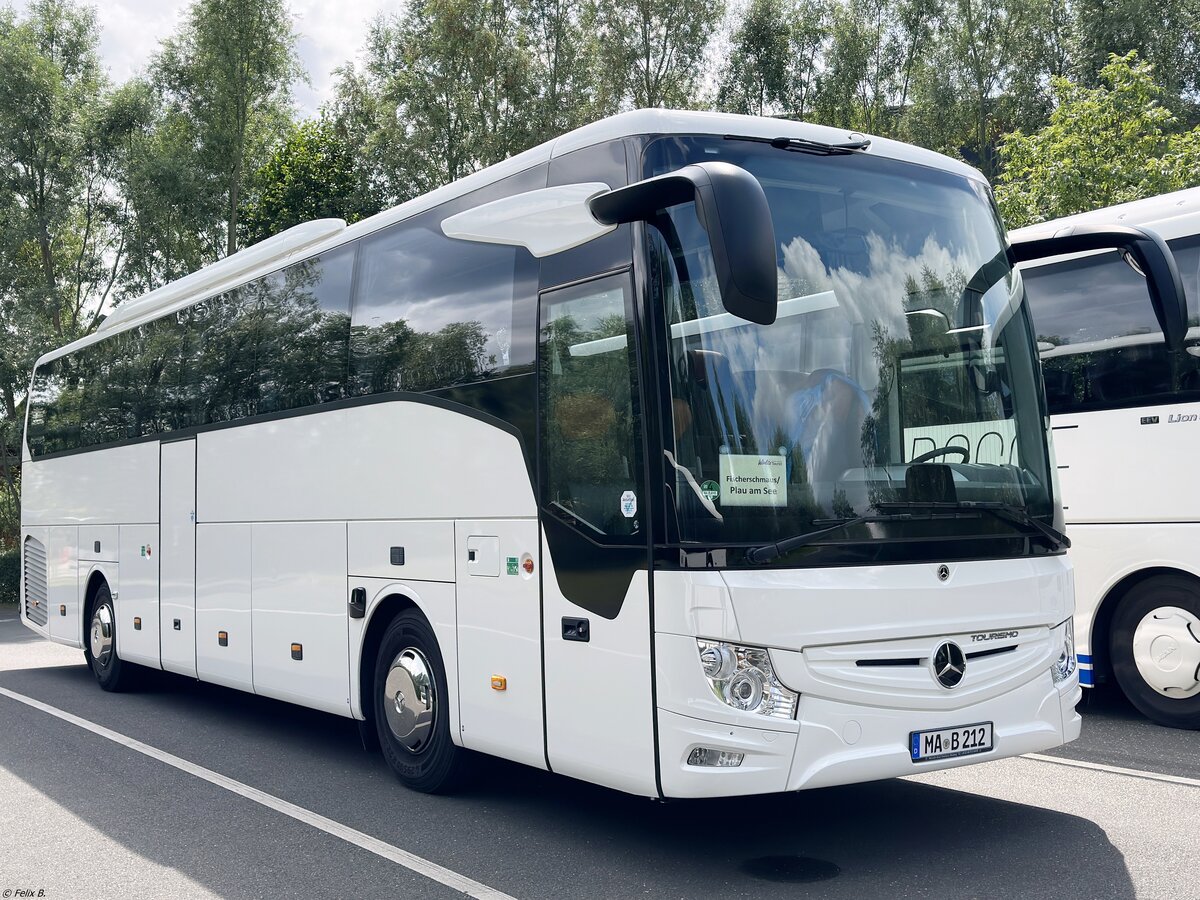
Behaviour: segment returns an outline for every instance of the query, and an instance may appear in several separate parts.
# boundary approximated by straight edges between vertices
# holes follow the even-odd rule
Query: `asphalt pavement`
[[[1092,693],[1086,700],[1083,737],[1057,752],[882,782],[760,798],[658,803],[497,760],[479,759],[473,785],[454,797],[429,797],[404,790],[377,754],[363,752],[355,725],[348,720],[161,673],[137,693],[112,695],[98,689],[79,652],[43,641],[19,624],[12,606],[0,611],[0,898],[183,897],[462,897],[464,891],[489,898],[640,897],[685,898],[911,897],[1200,898],[1200,734],[1160,728],[1143,720],[1114,690]]]

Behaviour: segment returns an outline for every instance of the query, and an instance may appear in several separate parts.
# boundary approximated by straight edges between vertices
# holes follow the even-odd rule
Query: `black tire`
[[[425,793],[448,793],[460,786],[464,778],[466,751],[454,744],[451,738],[448,713],[450,701],[443,660],[432,628],[418,610],[410,609],[404,611],[390,623],[382,639],[376,659],[371,689],[373,718],[384,758],[400,781],[408,788]],[[421,700],[410,700],[393,707],[396,713],[391,721],[385,706],[389,674],[397,672],[402,694],[418,689],[409,669],[399,673],[392,663],[427,671],[433,701],[425,701],[431,712],[427,728],[417,724],[410,733],[399,735],[392,722],[399,722],[402,732],[408,723],[404,709],[419,723],[423,720],[424,710]]]
[[[130,690],[135,685],[137,673],[135,666],[120,659],[116,641],[116,617],[110,590],[107,583],[100,583],[90,608],[91,612],[85,635],[85,658],[101,688],[110,692],[120,692]]]
[[[1176,607],[1200,618],[1200,588],[1195,581],[1183,576],[1164,575],[1151,578],[1136,585],[1122,598],[1112,620],[1109,638],[1110,654],[1115,678],[1127,698],[1146,717],[1163,726],[1185,729],[1200,729],[1200,693],[1186,698],[1171,698],[1159,692],[1146,681],[1138,667],[1134,653],[1134,637],[1136,629],[1145,616],[1159,608]]]

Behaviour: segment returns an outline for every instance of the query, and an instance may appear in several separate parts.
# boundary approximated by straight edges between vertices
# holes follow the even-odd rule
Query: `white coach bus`
[[[120,689],[148,666],[358,719],[405,784],[425,791],[451,786],[472,749],[652,798],[779,792],[902,775],[1055,747],[1079,735],[1071,582],[1032,328],[1013,260],[1074,248],[1061,243],[1009,249],[983,177],[965,164],[910,146],[800,123],[716,114],[635,111],[595,123],[348,228],[340,220],[308,223],[118,308],[95,334],[40,358],[30,387],[23,473],[23,622],[46,637],[83,650],[102,688]],[[920,443],[949,429],[1004,445],[1002,462]]]
[[[1149,301],[1145,279],[1116,252],[1093,253],[1022,267],[1041,355],[1076,577],[1076,625],[1081,681],[1086,686],[1113,677],[1133,704],[1153,721],[1176,727],[1200,728],[1200,482],[1189,472],[1200,444],[1200,189],[1191,189],[1045,223],[1014,233],[1032,237],[1066,228],[1107,223],[1148,227],[1164,239],[1174,254],[1187,297],[1189,327],[1182,347],[1168,341]]]

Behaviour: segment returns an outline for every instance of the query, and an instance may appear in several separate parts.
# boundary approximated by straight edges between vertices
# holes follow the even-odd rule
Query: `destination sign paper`
[[[754,506],[783,507],[787,506],[786,463],[785,457],[773,455],[722,454],[720,458],[720,503],[725,506]]]

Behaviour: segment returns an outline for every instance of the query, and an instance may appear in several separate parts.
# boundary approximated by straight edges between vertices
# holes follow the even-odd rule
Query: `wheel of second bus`
[[[462,779],[465,751],[454,745],[450,734],[447,684],[443,661],[432,628],[417,610],[405,610],[389,625],[382,640],[375,668],[373,709],[376,728],[384,757],[399,779],[409,788],[428,793],[443,793],[454,789]]]
[[[1123,691],[1136,708],[1153,721],[1169,727],[1200,729],[1200,584],[1184,576],[1158,576],[1135,585],[1122,600],[1114,616],[1110,633],[1110,650],[1114,674]]]
[[[115,611],[110,590],[107,584],[100,584],[92,606],[92,612],[85,641],[85,657],[101,688],[106,691],[117,692],[127,690],[132,686],[135,676],[132,665],[121,660],[117,652]]]

